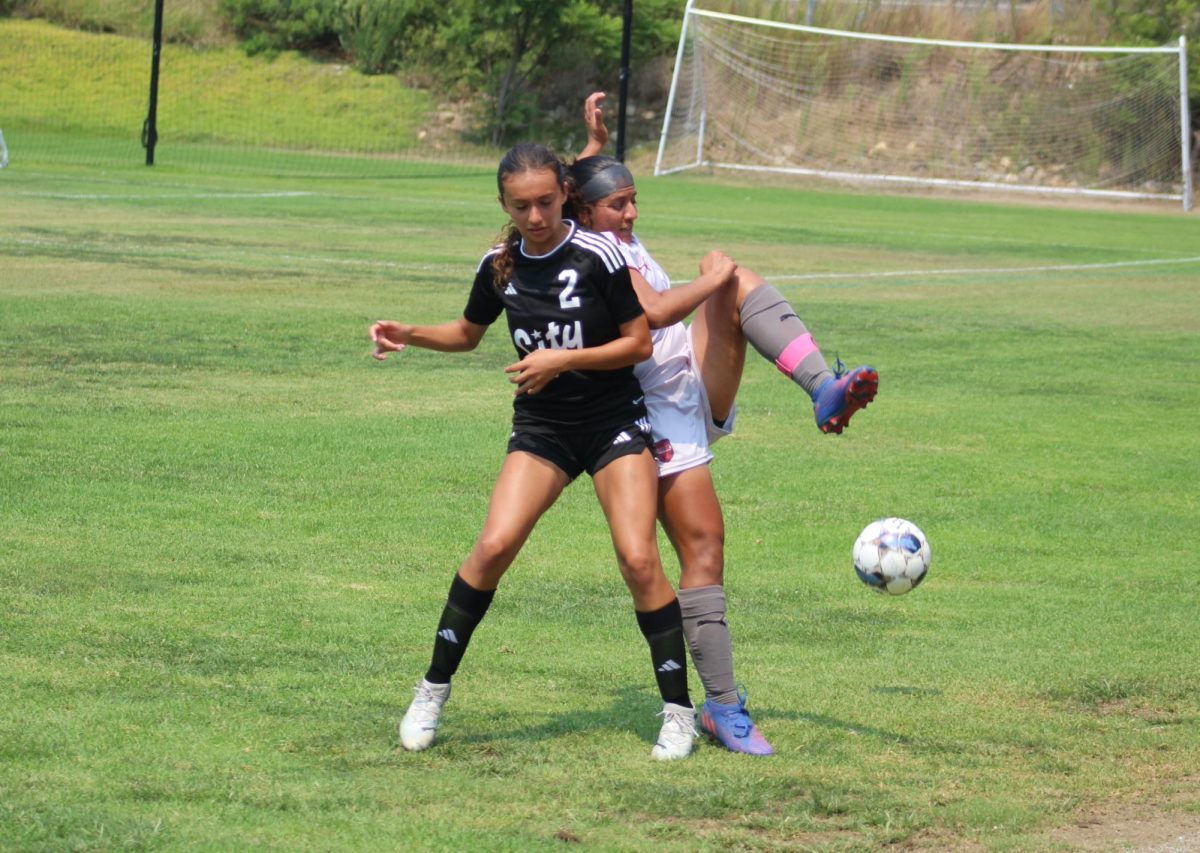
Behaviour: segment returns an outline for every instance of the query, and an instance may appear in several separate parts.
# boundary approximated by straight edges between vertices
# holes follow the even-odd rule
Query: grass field
[[[181,142],[205,142],[247,146],[240,159],[263,166],[263,149],[342,150],[398,156],[429,145],[424,132],[432,120],[433,96],[405,86],[393,75],[365,76],[342,64],[314,61],[288,51],[274,57],[248,57],[239,47],[196,49],[170,43],[162,50],[157,115],[161,164],[171,160]],[[69,134],[77,161],[84,156],[79,142],[86,141],[91,162],[117,162],[115,148],[127,162],[141,162],[140,139],[148,108],[152,44],[146,39],[73,31],[42,22],[0,18],[0,78],[11,82],[0,91],[0,126],[14,151],[22,137],[24,150],[42,152],[47,148],[42,136]],[[193,164],[209,161],[214,155],[206,149],[187,146]]]
[[[687,278],[706,249],[717,245],[774,281],[798,307],[827,353],[880,368],[881,394],[842,437],[819,436],[803,396],[763,362],[748,365],[736,435],[720,444],[714,469],[729,527],[727,581],[738,666],[757,720],[780,754],[756,761],[703,745],[690,760],[662,767],[648,760],[660,706],[591,486],[577,483],[542,522],[475,637],[434,749],[414,755],[398,750],[395,726],[427,661],[434,624],[454,570],[476,534],[508,431],[510,347],[493,331],[476,352],[452,357],[414,350],[381,365],[369,358],[365,329],[374,318],[446,321],[461,311],[474,266],[502,222],[491,177],[284,180],[168,167],[95,170],[17,159],[0,177],[0,848],[7,850],[205,849],[548,850],[572,843],[603,850],[1069,850],[1058,830],[1110,809],[1157,815],[1200,815],[1200,626],[1196,580],[1200,385],[1200,244],[1195,217],[1146,209],[1096,211],[818,192],[683,176],[641,181],[642,236],[674,277]],[[890,513],[913,518],[932,540],[931,577],[914,594],[890,600],[862,587],[850,567],[850,545],[865,522]]]

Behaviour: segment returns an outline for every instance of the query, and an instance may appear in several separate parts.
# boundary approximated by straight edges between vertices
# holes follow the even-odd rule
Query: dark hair
[[[503,200],[504,182],[508,177],[530,171],[553,170],[560,186],[569,183],[566,166],[554,151],[546,146],[534,143],[517,143],[502,157],[497,170],[497,184],[499,195]],[[512,275],[514,263],[513,253],[520,240],[520,233],[515,224],[510,222],[500,233],[497,243],[499,250],[492,258],[493,284],[498,290],[504,286]]]
[[[583,211],[591,209],[597,201],[618,189],[633,185],[633,176],[620,160],[604,155],[595,155],[576,160],[568,168],[570,180],[568,186],[568,200],[563,216],[578,219]],[[594,182],[602,173],[608,173]]]

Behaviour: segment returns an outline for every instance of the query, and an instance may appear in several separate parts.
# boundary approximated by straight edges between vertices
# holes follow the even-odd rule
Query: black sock
[[[688,691],[685,645],[680,604],[676,598],[658,610],[647,612],[636,611],[638,624],[649,645],[657,683],[663,701],[687,707],[692,706]]]
[[[439,622],[430,666],[425,677],[428,682],[436,684],[449,683],[464,655],[471,635],[486,613],[495,594],[495,590],[476,590],[456,574],[450,588],[448,599]]]

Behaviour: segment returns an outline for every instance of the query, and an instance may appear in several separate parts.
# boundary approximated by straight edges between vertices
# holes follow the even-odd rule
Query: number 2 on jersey
[[[566,284],[559,295],[560,306],[564,310],[579,308],[581,305],[581,298],[573,293],[578,280],[578,273],[573,270],[564,270],[558,275],[558,280]]]

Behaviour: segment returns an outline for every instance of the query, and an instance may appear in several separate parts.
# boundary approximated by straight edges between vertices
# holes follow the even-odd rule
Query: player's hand
[[[723,281],[729,280],[737,270],[737,264],[730,257],[720,250],[711,250],[700,263],[700,271],[702,275],[712,275]]]
[[[584,119],[588,132],[589,142],[602,148],[606,145],[608,138],[608,130],[604,120],[603,111],[603,105],[607,94],[603,92],[594,92],[586,98],[584,108]]]
[[[530,353],[516,363],[505,368],[505,372],[510,374],[509,381],[518,386],[515,395],[538,393],[566,369],[566,350],[540,349]]]
[[[400,352],[406,347],[411,328],[392,321],[378,321],[370,326],[369,335],[376,348],[371,356],[378,360],[385,360],[389,352]]]

